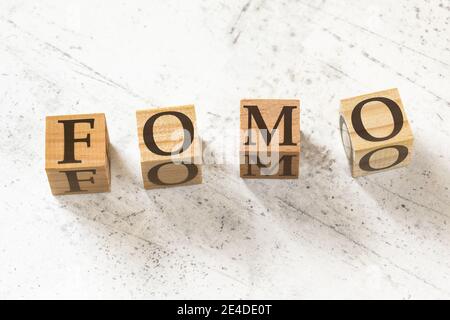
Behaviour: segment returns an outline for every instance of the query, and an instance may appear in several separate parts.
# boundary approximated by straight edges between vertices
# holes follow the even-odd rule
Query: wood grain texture
[[[350,162],[352,176],[357,177],[380,172],[409,165],[411,161],[413,153],[413,134],[403,105],[397,88],[381,91],[341,100],[340,115],[341,119],[341,134],[346,152]],[[356,113],[361,121],[360,128],[355,128],[352,118],[353,113],[355,109],[360,103],[362,107]],[[386,103],[390,103],[389,100],[394,102],[393,110],[389,109]],[[362,161],[367,163],[368,167],[371,171],[362,168]],[[385,101],[379,99],[390,99]]]
[[[173,186],[183,186],[187,185],[198,184],[202,182],[202,173],[201,169],[202,159],[201,142],[197,132],[195,109],[193,105],[182,106],[148,109],[150,110],[141,110],[136,112],[138,133],[139,146],[141,157],[141,166],[144,184],[145,189],[149,189]],[[149,147],[145,140],[145,135],[153,144]],[[149,128],[145,129],[149,122],[153,123]]]
[[[88,193],[109,192],[111,183],[110,174],[109,143],[109,137],[106,124],[106,119],[104,114],[82,114],[76,115],[46,116],[45,145],[45,167],[51,190],[54,195],[62,195]],[[71,150],[71,154],[70,161],[66,162],[66,144]],[[75,121],[68,131],[65,127],[67,121]],[[72,187],[69,180],[77,180],[75,189]],[[74,175],[68,175],[69,172],[78,172]],[[67,130],[69,135],[69,139],[65,135]]]
[[[291,179],[298,178],[299,174],[300,146],[300,100],[278,99],[243,99],[240,103],[240,176],[246,179],[252,178],[266,179]]]
[[[0,5],[0,136],[4,139],[0,145],[0,298],[227,298],[231,299],[260,298],[381,298],[385,299],[450,298],[450,149],[446,147],[450,138],[450,52],[449,1],[398,0],[224,1],[96,1],[23,1],[1,0]],[[342,98],[398,87],[415,138],[413,160],[409,166],[355,179],[349,173],[349,167],[339,134],[339,105]],[[111,140],[112,193],[51,197],[44,168],[45,115],[105,112]],[[135,111],[153,106],[175,105],[195,102],[198,128],[205,146],[203,171],[204,183],[190,187],[143,190]],[[245,97],[298,97],[301,101],[302,144],[299,180],[239,179],[239,100]]]

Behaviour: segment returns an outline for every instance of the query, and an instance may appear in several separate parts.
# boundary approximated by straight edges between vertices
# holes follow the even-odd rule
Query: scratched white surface
[[[261,1],[23,1],[1,0],[0,5],[0,298],[446,298],[450,298],[450,48],[450,1],[432,1]],[[413,163],[407,168],[356,179],[351,178],[338,131],[339,99],[398,86],[416,137]],[[195,103],[200,134],[212,154],[229,156],[227,163],[204,166],[204,185],[149,191],[142,189],[134,112],[147,107]],[[216,143],[223,133],[238,130],[240,98],[301,98],[302,110],[301,179],[292,181],[245,181],[239,178],[236,147],[223,149]],[[112,153],[112,193],[92,195],[52,197],[44,171],[44,119],[46,115],[105,112],[114,149]]]

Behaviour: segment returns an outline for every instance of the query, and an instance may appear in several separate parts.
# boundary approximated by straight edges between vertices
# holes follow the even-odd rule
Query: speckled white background
[[[381,1],[363,0],[335,1],[97,1],[49,1],[1,0],[0,11],[0,298],[450,298],[450,89],[450,1]],[[416,137],[413,164],[406,168],[357,179],[351,178],[338,131],[339,99],[398,86]],[[204,185],[149,191],[142,189],[134,112],[139,108],[196,103],[199,131],[211,153],[226,155],[231,159],[220,165],[204,165]],[[239,178],[236,148],[222,150],[216,142],[224,132],[238,130],[240,98],[301,98],[302,110],[301,178],[293,181],[245,181]],[[45,115],[106,112],[112,145],[112,193],[61,197],[51,196],[44,169],[44,121]]]

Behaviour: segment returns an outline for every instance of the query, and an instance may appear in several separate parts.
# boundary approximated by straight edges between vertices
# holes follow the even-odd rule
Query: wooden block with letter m
[[[105,116],[104,114],[84,114],[76,115],[50,116],[46,118],[46,152],[45,167],[52,193],[55,195],[61,195],[104,192],[110,191],[111,176],[110,171],[109,146],[109,140]]]
[[[240,127],[241,131],[240,150],[240,177],[245,178],[288,179],[298,178],[299,174],[300,142],[300,100],[254,99],[252,100],[241,100],[240,111]]]
[[[397,88],[383,91],[372,93],[342,100],[340,111],[340,127],[343,144],[350,163],[352,176],[356,177],[400,167],[408,165],[411,161],[413,142],[413,135]]]

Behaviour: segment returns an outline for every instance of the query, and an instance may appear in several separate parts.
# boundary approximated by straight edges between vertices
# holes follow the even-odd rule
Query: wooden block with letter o
[[[141,157],[141,164],[144,186],[147,189],[175,186],[198,184],[202,182],[202,174],[201,165],[202,161],[201,146],[201,141],[197,132],[195,110],[194,105],[188,105],[184,106],[159,108],[137,111],[137,121],[139,145]]]
[[[240,127],[241,131],[240,152],[240,176],[243,178],[266,178],[277,179],[298,178],[299,172],[300,144],[300,100],[256,99],[251,100],[241,100],[240,111]]]
[[[77,115],[50,116],[46,118],[46,170],[50,186],[53,194],[58,195],[104,192],[110,191],[110,177],[109,140],[105,116],[104,114],[84,114]]]
[[[345,150],[350,162],[352,175],[356,177],[408,165],[411,160],[413,141],[413,135],[397,88],[379,92],[341,100],[340,123],[341,135]]]

